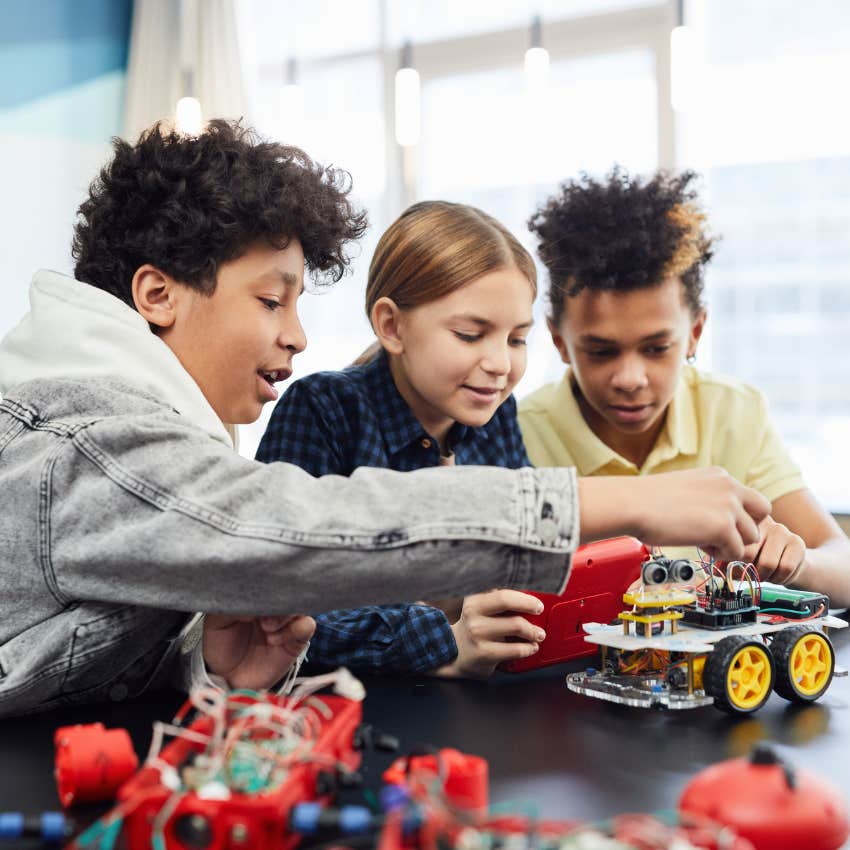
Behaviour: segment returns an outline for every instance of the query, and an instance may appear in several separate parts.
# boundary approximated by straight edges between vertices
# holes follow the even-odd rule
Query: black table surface
[[[701,769],[728,758],[748,754],[755,742],[772,741],[781,756],[797,767],[809,769],[838,787],[850,804],[850,677],[835,678],[827,694],[815,704],[792,706],[774,693],[759,713],[733,718],[712,707],[678,711],[629,708],[573,694],[564,685],[565,672],[582,667],[574,663],[523,674],[498,674],[486,682],[443,680],[434,678],[400,679],[365,678],[364,720],[400,738],[402,752],[422,744],[454,748],[486,757],[490,766],[490,803],[513,802],[519,810],[553,818],[596,820],[624,812],[649,812],[673,809],[684,787]],[[62,725],[100,721],[110,727],[127,727],[141,758],[146,753],[153,719],[170,719],[183,697],[167,691],[129,703],[98,704],[0,721],[0,810],[34,813],[59,807],[53,775],[53,730]],[[363,762],[366,787],[378,789],[381,773],[394,756],[370,751]],[[850,629],[832,630],[837,665],[850,668]]]

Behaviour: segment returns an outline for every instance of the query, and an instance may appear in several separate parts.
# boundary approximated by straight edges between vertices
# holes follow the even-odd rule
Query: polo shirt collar
[[[584,418],[574,393],[575,380],[569,367],[556,390],[555,411],[563,410],[566,415],[556,415],[553,425],[563,443],[568,446],[579,475],[592,475],[610,464],[635,471],[635,465],[604,443],[591,429]],[[693,455],[697,453],[698,433],[695,401],[685,378],[681,376],[667,413],[665,423],[656,443],[644,464],[643,469],[650,470],[657,464],[679,455]]]
[[[675,392],[668,409],[664,427],[644,466],[648,470],[679,455],[696,455],[698,451],[698,430],[696,405],[690,384],[683,373],[680,378]],[[693,368],[686,365],[685,369]]]
[[[385,350],[381,349],[378,355],[364,367],[365,382],[373,400],[373,408],[378,413],[379,426],[389,454],[394,455],[414,442],[420,440],[428,435],[396,387]],[[450,431],[450,445],[453,449],[467,439],[473,432],[477,431],[486,436],[486,429],[475,429],[455,422]]]

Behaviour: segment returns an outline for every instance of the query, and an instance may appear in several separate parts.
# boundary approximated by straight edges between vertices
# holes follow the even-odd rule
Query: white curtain
[[[141,131],[160,119],[173,120],[176,101],[187,93],[185,86],[188,71],[192,82],[191,94],[200,101],[204,120],[219,117],[232,118],[245,117],[250,120],[248,98],[250,63],[246,57],[245,41],[247,5],[241,0],[134,0],[123,131],[124,139],[135,140]]]

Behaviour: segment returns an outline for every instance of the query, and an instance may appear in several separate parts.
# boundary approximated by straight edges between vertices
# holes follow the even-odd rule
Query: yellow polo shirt
[[[731,378],[704,373],[686,364],[657,441],[640,469],[602,442],[587,425],[573,392],[573,381],[569,368],[563,380],[546,385],[523,399],[519,405],[519,422],[529,457],[534,466],[576,466],[579,475],[642,475],[718,465],[745,484],[759,491],[772,502],[784,495],[805,487],[799,467],[792,461],[770,418],[765,397],[756,389]]]

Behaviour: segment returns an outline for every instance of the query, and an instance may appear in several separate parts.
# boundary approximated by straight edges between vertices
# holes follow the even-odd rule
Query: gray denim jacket
[[[557,591],[565,585],[570,553],[579,540],[575,476],[571,469],[437,468],[408,473],[363,468],[349,478],[332,476],[316,479],[293,465],[258,463],[236,455],[220,422],[210,420],[196,385],[136,312],[104,292],[49,272],[33,281],[33,312],[0,344],[0,551],[0,715],[90,699],[120,699],[140,692],[168,674],[178,648],[176,639],[190,612],[287,613],[467,594],[497,586]],[[15,374],[30,378],[15,386]]]

